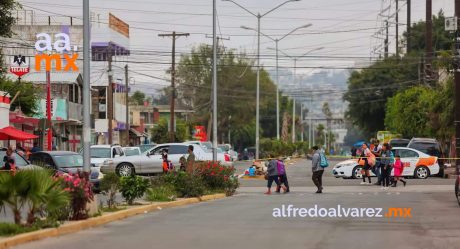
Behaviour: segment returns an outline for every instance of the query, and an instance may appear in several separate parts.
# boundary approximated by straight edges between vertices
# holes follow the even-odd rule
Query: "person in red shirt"
[[[397,182],[400,181],[402,182],[405,187],[407,183],[405,180],[403,180],[401,176],[404,168],[404,166],[401,160],[399,155],[397,155],[395,156],[394,169],[394,176],[395,180],[392,186],[390,187],[395,187],[397,186]]]

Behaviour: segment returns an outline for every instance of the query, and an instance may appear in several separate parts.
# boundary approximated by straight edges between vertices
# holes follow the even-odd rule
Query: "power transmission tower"
[[[175,110],[174,112],[175,106],[175,97],[176,93],[175,86],[175,47],[176,39],[177,39],[182,36],[186,36],[186,37],[190,35],[189,33],[177,33],[174,31],[170,34],[160,34],[157,36],[162,37],[172,37],[172,56],[171,77],[171,88],[170,109],[170,127],[169,125],[170,142],[174,142],[175,140]]]

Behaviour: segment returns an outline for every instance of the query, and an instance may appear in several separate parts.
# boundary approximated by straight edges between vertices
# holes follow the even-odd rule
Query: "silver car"
[[[161,154],[163,150],[168,150],[168,160],[178,169],[180,164],[179,162],[180,158],[188,153],[188,144],[178,143],[169,143],[167,144],[161,144],[139,155],[125,157],[121,157],[105,160],[101,167],[102,173],[114,172],[120,176],[128,176],[136,174],[143,174],[160,173],[164,171],[162,167],[163,161]],[[206,160],[208,157],[206,152],[198,145],[194,145],[194,152],[197,161],[200,160]]]

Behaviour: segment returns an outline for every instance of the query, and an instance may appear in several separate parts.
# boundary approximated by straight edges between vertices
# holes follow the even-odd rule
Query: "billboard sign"
[[[42,67],[42,61],[46,62],[45,63],[45,70],[48,71],[54,70],[59,71],[79,71],[76,62],[78,58],[78,47],[76,46],[71,47],[70,38],[68,34],[64,33],[59,33],[53,36],[56,40],[55,39],[54,44],[50,35],[46,33],[40,33],[36,35],[37,40],[35,44],[35,48],[38,53],[35,56],[35,71],[41,71]],[[63,61],[65,61],[64,65],[66,66],[62,67]],[[61,52],[64,55],[61,58]],[[71,54],[71,52],[75,52]]]
[[[113,15],[114,14],[109,13],[109,28],[123,35],[128,38],[129,38],[129,25],[120,19]]]
[[[18,76],[19,78],[28,73],[29,73],[30,70],[29,65],[26,60],[26,57],[21,55],[15,55],[10,66],[10,72]]]

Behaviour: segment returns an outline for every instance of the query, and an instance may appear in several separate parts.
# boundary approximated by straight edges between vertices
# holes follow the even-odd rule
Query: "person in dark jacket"
[[[387,143],[385,143],[382,148],[381,157],[380,164],[381,162],[381,167],[382,189],[386,191],[389,187],[390,181],[390,177],[392,169],[394,159],[392,154],[390,145]]]
[[[324,168],[320,166],[321,160],[320,151],[318,146],[313,146],[312,148],[314,151],[312,159],[312,179],[318,190],[317,189],[316,193],[322,193],[323,188],[322,183],[322,176],[324,172]]]
[[[268,178],[267,183],[267,188],[268,188],[267,192],[264,193],[268,195],[271,194],[271,188],[273,181],[276,183],[277,187],[283,188],[284,192],[285,191],[288,189],[284,186],[281,186],[279,180],[278,172],[277,167],[277,160],[273,159],[269,161],[267,169]]]

